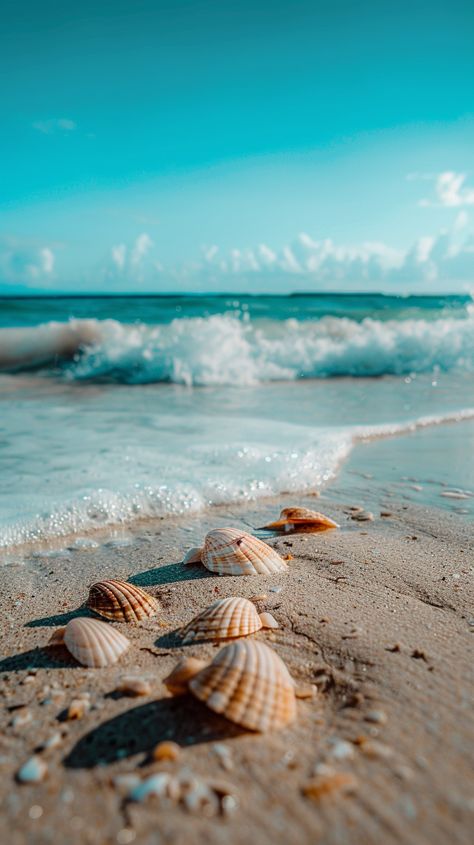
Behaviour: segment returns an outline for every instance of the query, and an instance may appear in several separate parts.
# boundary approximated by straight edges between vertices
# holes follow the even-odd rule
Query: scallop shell
[[[302,528],[318,531],[340,527],[337,523],[328,517],[321,513],[304,508],[284,508],[281,512],[278,520],[263,527],[266,529],[273,530],[288,530]]]
[[[216,639],[222,639],[247,636],[254,633],[264,627],[278,627],[277,623],[269,613],[259,615],[253,603],[246,598],[236,597],[231,597],[218,600],[191,620],[187,625],[183,627],[181,633],[185,644],[195,640]]]
[[[156,614],[159,608],[159,603],[155,598],[133,584],[117,580],[102,580],[94,584],[90,588],[87,606],[96,613],[114,621],[137,623]]]
[[[248,729],[262,732],[283,727],[293,721],[296,716],[295,685],[285,665],[278,655],[269,647],[261,642],[250,640],[231,643],[222,649],[216,656],[210,665],[203,669],[188,682],[189,690],[213,711]]]
[[[130,641],[115,628],[104,622],[85,617],[74,617],[66,626],[60,635],[67,649],[76,660],[83,665],[91,667],[104,667],[116,663],[121,656],[130,646]],[[56,644],[61,640],[53,635],[51,644]]]
[[[200,559],[207,569],[220,575],[269,575],[287,570],[287,565],[278,553],[267,544],[249,534],[234,528],[221,528],[210,531],[206,536],[204,546],[201,550],[193,549],[186,556],[183,563],[191,563]]]

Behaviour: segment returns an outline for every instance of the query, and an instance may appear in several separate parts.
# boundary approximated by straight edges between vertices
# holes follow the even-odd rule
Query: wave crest
[[[62,371],[70,380],[96,380],[129,383],[171,382],[188,385],[250,385],[266,381],[345,376],[363,377],[406,374],[455,369],[474,371],[474,312],[471,308],[464,318],[447,317],[432,319],[379,320],[367,318],[360,322],[346,317],[325,317],[318,320],[253,320],[228,314],[176,319],[169,324],[151,325],[143,323],[127,324],[112,320],[73,320],[68,323],[49,323],[30,329],[7,329],[0,331],[0,366],[8,370],[52,366],[54,372]]]
[[[345,318],[327,317],[317,321],[270,321],[252,322],[225,315],[174,320],[168,325],[152,327],[144,324],[129,326],[113,321],[105,321],[100,326],[101,342],[85,349],[67,370],[71,378],[114,380],[127,383],[168,382],[190,385],[249,385],[264,381],[341,376],[379,376],[387,374],[400,375],[458,368],[474,371],[474,314],[464,319],[448,318],[433,320],[380,321],[368,318],[360,322]]]

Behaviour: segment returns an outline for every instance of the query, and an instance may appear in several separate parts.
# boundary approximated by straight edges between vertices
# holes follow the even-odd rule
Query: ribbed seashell
[[[110,579],[95,583],[90,588],[87,606],[96,613],[109,619],[121,622],[137,623],[156,614],[159,608],[159,601],[140,588],[132,584],[114,579]]]
[[[224,647],[209,665],[197,672],[188,681],[189,690],[215,712],[223,715],[231,721],[248,729],[262,732],[283,727],[293,721],[296,716],[296,707],[295,684],[282,660],[270,647],[258,641],[246,640],[232,643]],[[181,662],[181,674],[184,674],[183,660]]]
[[[206,536],[204,545],[202,549],[192,549],[185,558],[183,563],[190,563],[200,560],[207,569],[220,575],[269,575],[287,570],[287,565],[278,553],[267,544],[247,533],[234,528],[221,528],[210,531]]]
[[[279,627],[277,623],[269,613],[259,615],[253,603],[247,599],[240,597],[231,597],[217,600],[188,623],[181,631],[184,643],[188,643],[195,640],[220,639],[243,637],[254,633],[264,627]]]
[[[130,646],[130,642],[120,631],[104,622],[86,617],[75,617],[67,624],[64,629],[60,629],[60,635],[51,637],[50,645],[56,645],[62,641],[73,657],[83,665],[91,667],[104,667],[116,663],[121,656]]]
[[[295,507],[282,509],[278,520],[263,527],[269,530],[291,530],[304,529],[318,531],[340,527],[337,523],[330,518],[321,513],[305,508],[300,508]]]

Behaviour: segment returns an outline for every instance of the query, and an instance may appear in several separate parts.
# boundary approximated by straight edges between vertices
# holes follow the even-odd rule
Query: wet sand
[[[186,521],[172,520],[139,525],[129,544],[78,549],[7,565],[2,568],[1,606],[4,625],[1,696],[3,701],[0,758],[2,812],[0,841],[14,845],[52,843],[245,843],[390,843],[470,843],[474,816],[471,757],[474,736],[472,723],[473,655],[472,573],[474,530],[457,515],[394,501],[376,511],[374,521],[356,522],[347,508],[328,499],[300,499],[301,504],[320,509],[341,523],[341,530],[269,538],[282,555],[292,555],[288,572],[274,577],[215,577],[199,566],[182,567],[179,562],[188,548],[199,544],[208,528],[231,524],[251,531],[266,523],[281,507],[296,503],[294,498],[251,508],[224,508]],[[182,654],[213,657],[216,647],[209,643],[183,647],[174,631],[219,596],[268,594],[263,606],[277,618],[280,629],[255,635],[275,648],[298,681],[318,685],[316,699],[298,702],[298,721],[280,732],[260,736],[240,730],[190,697],[170,698],[161,682]],[[119,626],[133,644],[117,666],[98,671],[76,665],[64,649],[44,649],[53,629],[79,614],[90,584],[102,577],[126,578],[160,598],[163,608],[158,617],[139,627]],[[182,772],[184,768],[206,782],[224,781],[232,786],[237,805],[229,814],[208,818],[174,803],[163,807],[156,799],[130,804],[113,778],[127,773],[144,777],[156,771]],[[22,764],[52,735],[58,743],[38,753],[47,765],[47,777],[38,784],[19,784],[14,777]],[[119,679],[132,673],[150,682],[151,695],[135,699],[115,693]],[[182,748],[178,760],[152,763],[150,751],[161,739],[174,739]],[[333,774],[342,773],[351,790],[335,789],[326,795],[307,795],[304,790],[318,778],[334,784]],[[89,692],[91,707],[79,721],[63,719],[70,702]]]

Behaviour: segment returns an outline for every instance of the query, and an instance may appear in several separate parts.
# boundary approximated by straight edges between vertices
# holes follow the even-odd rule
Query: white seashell
[[[292,530],[307,530],[320,531],[340,527],[337,523],[330,518],[321,513],[305,508],[300,508],[295,507],[282,509],[279,519],[263,527],[266,529],[279,531]]]
[[[68,650],[77,661],[83,665],[91,667],[103,667],[114,664],[130,646],[130,641],[116,629],[106,623],[86,617],[74,617],[66,626],[62,635],[64,644]]]
[[[218,600],[199,614],[184,627],[181,632],[185,644],[195,640],[216,639],[222,639],[245,636],[254,633],[264,627],[269,628],[275,628],[279,625],[269,612],[259,615],[253,603],[245,598],[237,597],[231,597]]]
[[[220,575],[269,575],[287,570],[287,565],[278,553],[267,544],[247,533],[233,528],[223,528],[210,531],[206,536],[204,545],[201,550],[193,549],[187,554],[183,562],[188,563],[200,560],[207,569]]]
[[[215,712],[223,715],[230,720],[251,730],[264,731],[283,727],[293,721],[296,715],[295,685],[284,663],[272,649],[260,642],[243,640],[228,645],[220,651],[210,664],[196,673],[189,666],[189,661],[180,661],[180,675],[185,676],[185,664],[188,663],[188,689],[199,699]]]

